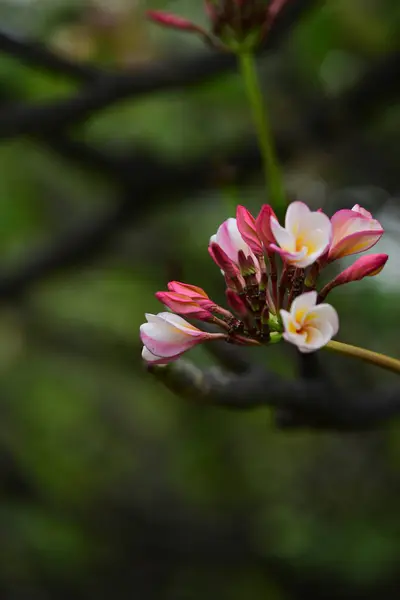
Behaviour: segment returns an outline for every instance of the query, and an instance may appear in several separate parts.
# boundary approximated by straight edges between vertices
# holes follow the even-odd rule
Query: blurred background
[[[0,0],[0,298],[0,597],[6,600],[88,599],[233,600],[270,600],[398,597],[400,542],[400,438],[397,424],[366,433],[325,433],[308,430],[279,431],[268,409],[236,413],[184,401],[166,390],[142,369],[138,331],[145,313],[161,310],[153,294],[173,278],[202,286],[215,300],[223,302],[223,282],[207,251],[208,239],[239,202],[255,212],[266,202],[249,112],[239,76],[196,38],[157,27],[144,19],[146,8],[167,9],[204,24],[203,3],[190,0],[144,2],[133,0]],[[399,357],[399,234],[400,222],[398,149],[400,140],[399,69],[400,6],[398,0],[330,0],[316,2],[289,0],[270,48],[260,58],[260,71],[290,194],[329,213],[360,203],[385,225],[386,233],[376,249],[391,256],[380,276],[333,292],[330,297],[341,317],[340,339]],[[323,355],[334,377],[361,386],[396,382],[396,377],[356,362]],[[268,352],[268,367],[289,377],[297,373],[293,357],[283,345]],[[52,64],[24,39],[39,42],[61,60]],[[197,364],[210,364],[205,348],[189,353]],[[68,98],[77,98],[78,109],[68,118]],[[164,76],[177,79],[176,86],[161,84]],[[128,72],[123,84],[111,74]],[[253,360],[267,360],[258,352]]]

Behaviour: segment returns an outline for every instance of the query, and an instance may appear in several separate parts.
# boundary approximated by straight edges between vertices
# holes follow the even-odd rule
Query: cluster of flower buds
[[[141,338],[144,345],[143,357],[148,363],[165,364],[177,359],[184,352],[201,342],[222,339],[242,345],[258,345],[277,342],[283,339],[294,344],[303,352],[312,352],[327,344],[338,331],[339,325],[338,315],[332,306],[322,302],[330,291],[337,286],[378,274],[384,266],[388,258],[387,254],[374,254],[361,257],[320,290],[316,290],[319,275],[332,261],[367,250],[376,244],[383,234],[382,226],[370,213],[357,204],[350,210],[339,210],[330,218],[321,211],[312,211],[303,202],[292,202],[287,209],[284,226],[280,225],[272,207],[264,205],[256,219],[244,206],[238,206],[236,217],[227,219],[210,239],[208,252],[222,272],[226,283],[226,297],[230,311],[213,302],[201,288],[175,281],[168,283],[168,291],[156,293],[156,297],[174,313],[165,312],[155,315],[146,315],[148,322],[141,326]],[[219,327],[220,333],[203,332],[178,315],[211,323]]]
[[[205,0],[205,9],[210,25],[210,32],[183,17],[162,11],[148,11],[149,18],[162,25],[171,28],[198,34],[208,43],[217,48],[235,52],[252,50],[260,44],[265,37],[273,21],[288,0]]]

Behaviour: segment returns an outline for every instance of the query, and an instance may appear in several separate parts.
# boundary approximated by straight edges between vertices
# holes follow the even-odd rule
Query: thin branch
[[[72,60],[53,51],[44,45],[36,41],[27,39],[20,36],[16,33],[4,29],[0,31],[0,52],[8,55],[19,60],[28,65],[48,71],[57,75],[63,75],[84,82],[94,81],[107,73],[94,65]]]
[[[139,67],[130,73],[104,75],[100,79],[96,78],[92,84],[82,89],[74,96],[65,99],[48,101],[41,104],[28,104],[14,105],[0,115],[0,138],[4,139],[21,135],[28,135],[50,132],[82,121],[87,118],[94,112],[109,106],[126,98],[135,98],[158,91],[181,88],[187,88],[205,81],[219,74],[234,69],[236,62],[233,56],[226,54],[203,53],[198,56],[167,59],[156,63]],[[275,21],[263,51],[268,51],[277,46],[290,31],[295,23],[316,5],[317,0],[292,0]]]

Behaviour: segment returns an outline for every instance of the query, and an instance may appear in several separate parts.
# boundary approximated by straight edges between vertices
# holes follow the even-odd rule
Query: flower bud
[[[355,281],[359,281],[365,277],[369,277],[374,276],[380,273],[384,267],[388,259],[388,254],[373,254],[371,255],[363,256],[358,259],[324,287],[319,294],[319,301],[323,300],[331,290],[338,286]]]
[[[212,319],[212,314],[200,306],[199,303],[194,300],[189,296],[173,292],[157,292],[155,295],[157,299],[174,312],[178,314],[197,319],[206,321]]]
[[[226,289],[226,295],[227,301],[229,305],[237,316],[241,318],[245,318],[248,314],[248,310],[246,304],[240,295],[231,289]]]

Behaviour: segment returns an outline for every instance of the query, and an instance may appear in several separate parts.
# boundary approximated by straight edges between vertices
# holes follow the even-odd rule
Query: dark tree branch
[[[205,371],[184,360],[180,360],[166,367],[147,367],[150,371],[171,390],[177,394],[203,404],[238,410],[249,410],[262,407],[268,407],[284,411],[278,414],[278,425],[288,427],[309,427],[315,429],[342,431],[354,431],[374,428],[395,417],[400,417],[400,390],[398,386],[373,390],[361,390],[338,388],[323,380],[309,380],[302,378],[295,381],[284,379],[259,367],[254,367],[239,375],[230,374],[215,368]]]
[[[60,100],[46,102],[42,104],[14,105],[0,115],[0,138],[4,139],[21,135],[30,135],[54,131],[82,121],[94,112],[127,98],[135,98],[158,91],[192,86],[211,78],[223,72],[231,70],[235,67],[236,61],[232,55],[207,53],[187,58],[173,58],[136,68],[132,73],[108,74],[94,80],[92,84],[79,91],[75,96]],[[275,47],[288,35],[294,24],[316,4],[317,0],[292,0],[277,18],[262,50],[267,51]],[[18,44],[9,42],[9,51],[14,47],[14,53],[18,50],[20,58],[22,53]],[[43,48],[41,53],[37,51],[38,58],[43,58]],[[41,60],[42,67],[45,61]]]
[[[208,157],[188,164],[172,165],[144,153],[125,161],[115,162],[117,173],[125,173],[125,178],[122,184],[123,189],[119,201],[115,202],[111,208],[79,220],[55,240],[30,250],[18,265],[0,270],[0,300],[10,301],[20,296],[35,283],[62,269],[73,267],[80,263],[90,260],[105,251],[116,233],[146,215],[165,199],[165,193],[174,194],[174,202],[183,202],[187,193],[214,187],[217,169],[216,162]],[[237,173],[239,180],[245,180],[257,164],[257,156],[238,156],[232,160],[237,166]],[[103,155],[95,150],[88,149],[88,160],[103,161]],[[69,141],[68,152],[73,151],[74,143]],[[110,168],[114,161],[110,164],[106,159],[104,166]],[[80,150],[86,147],[79,145]]]
[[[108,73],[92,65],[70,59],[54,52],[41,43],[21,37],[15,32],[0,30],[0,52],[17,59],[30,66],[42,69],[58,75],[66,76],[84,82],[88,82],[93,81]]]

